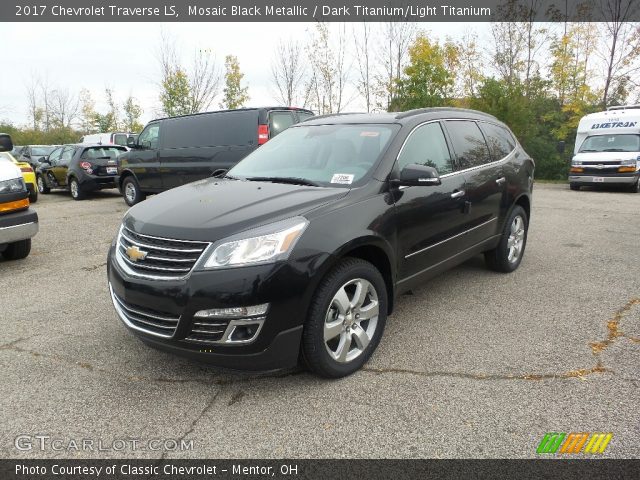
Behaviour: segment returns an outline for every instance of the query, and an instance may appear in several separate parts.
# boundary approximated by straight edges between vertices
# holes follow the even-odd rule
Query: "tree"
[[[44,113],[39,102],[39,80],[33,73],[25,85],[27,95],[28,107],[28,117],[32,126],[33,130],[38,130],[42,121]]]
[[[215,56],[208,50],[204,49],[200,49],[194,55],[192,69],[188,75],[189,79],[189,89],[190,113],[196,113],[206,111],[211,105],[219,92],[221,77],[217,65]]]
[[[373,73],[372,69],[371,28],[367,22],[363,22],[361,32],[357,32],[355,28],[353,33],[354,37],[355,54],[357,62],[359,76],[356,81],[356,88],[365,101],[366,111],[370,112],[373,106],[374,101],[372,87],[372,79]]]
[[[391,110],[401,110],[446,105],[452,96],[454,84],[455,67],[457,63],[457,51],[455,45],[449,41],[443,45],[431,40],[422,33],[416,39],[409,49],[409,64],[404,70],[404,75],[397,83],[397,94],[391,105]]]
[[[72,123],[77,117],[79,109],[79,103],[77,97],[66,88],[58,88],[51,91],[51,116],[53,125],[57,128],[70,128]]]
[[[232,55],[227,55],[225,59],[225,66],[226,70],[225,77],[225,86],[223,92],[223,99],[221,105],[222,108],[231,109],[241,108],[249,100],[248,91],[248,87],[242,85],[242,80],[244,75],[240,70],[240,66],[237,57]]]
[[[468,31],[457,44],[458,60],[459,64],[458,83],[457,91],[459,96],[468,98],[473,97],[477,94],[477,90],[480,83],[483,79],[484,61],[477,44],[477,34]]]
[[[345,90],[348,83],[348,73],[349,69],[346,63],[346,32],[344,24],[337,26],[337,32],[330,32],[328,24],[324,23],[317,23],[315,32],[307,46],[307,50],[312,72],[308,87],[311,93],[313,106],[320,114],[339,113],[349,103],[345,98]]]
[[[178,69],[166,76],[162,84],[162,89],[160,97],[163,113],[168,116],[172,116],[185,115],[191,113],[190,90],[188,78],[182,70]]]
[[[96,129],[96,117],[97,113],[95,110],[95,102],[94,102],[90,92],[86,89],[81,89],[79,96],[80,111],[79,114],[79,123],[80,129],[83,134],[93,133]]]
[[[107,87],[105,90],[105,95],[109,111],[107,115],[109,115],[111,120],[111,128],[107,131],[118,131],[120,128],[120,121],[119,108],[115,99],[113,91],[111,88]]]
[[[605,79],[602,97],[602,106],[610,106],[613,95],[621,104],[626,99],[630,85],[638,86],[633,80],[640,68],[638,61],[640,54],[640,27],[629,21],[637,15],[638,7],[637,0],[604,0],[601,5],[601,12],[606,20],[602,25],[602,32],[606,48],[604,50]]]
[[[304,66],[300,44],[291,39],[288,42],[280,41],[276,48],[275,54],[271,64],[272,81],[275,88],[275,94],[277,101],[283,105],[292,106],[300,103],[301,99],[303,105],[307,103],[304,93],[305,66]]]
[[[406,63],[408,48],[413,41],[416,35],[416,29],[415,24],[406,22],[385,22],[381,43],[379,47],[378,57],[382,58],[382,72],[377,75],[377,90],[382,100],[379,106],[386,110],[389,109],[396,95],[396,89]]]
[[[134,97],[130,94],[124,102],[122,109],[124,113],[124,123],[123,127],[126,132],[139,132],[144,128],[140,121],[140,116],[142,115],[143,111]]]

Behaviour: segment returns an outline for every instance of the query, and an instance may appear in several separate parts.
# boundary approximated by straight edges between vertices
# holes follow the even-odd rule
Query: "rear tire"
[[[574,191],[579,191],[580,189],[580,185],[575,183],[570,183],[570,189]]]
[[[39,175],[38,174],[36,184],[37,182],[37,186],[39,193],[45,194],[49,194],[50,193],[50,189],[47,185],[42,175]]]
[[[136,179],[132,176],[127,176],[124,180],[122,184],[122,190],[123,196],[125,201],[128,206],[133,206],[136,204],[145,200],[146,196],[140,189],[139,185]]]
[[[304,327],[302,341],[302,356],[309,369],[318,375],[329,378],[339,378],[352,374],[363,366],[375,350],[383,334],[387,316],[387,294],[386,285],[381,274],[374,265],[361,259],[353,258],[346,258],[330,271],[320,284],[314,295]]]
[[[528,219],[525,210],[517,204],[512,210],[505,223],[501,238],[498,246],[494,249],[485,253],[485,260],[489,268],[498,272],[509,273],[517,269],[523,257],[526,245],[528,226]]]
[[[73,199],[78,201],[86,199],[86,193],[82,190],[80,185],[78,181],[74,176],[69,179],[69,187],[71,195]]]
[[[29,200],[31,204],[36,203],[38,199],[38,191],[37,189],[33,189],[35,190],[29,192]]]
[[[9,260],[16,260],[25,258],[29,255],[31,248],[31,239],[26,239],[20,241],[9,244],[6,248],[2,253],[5,258]]]

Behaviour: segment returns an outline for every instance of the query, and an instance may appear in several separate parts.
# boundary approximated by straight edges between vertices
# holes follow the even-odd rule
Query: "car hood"
[[[306,213],[323,205],[336,201],[349,193],[349,189],[315,187],[275,183],[220,179],[211,178],[182,186],[152,197],[130,209],[124,220],[126,226],[136,232],[153,236],[186,240],[215,241],[245,230]]]
[[[573,161],[593,161],[606,163],[609,162],[617,163],[622,160],[635,160],[640,154],[637,152],[586,152],[582,153],[578,153],[573,157]]]
[[[17,178],[22,178],[22,174],[20,170],[17,165],[7,159],[0,158],[0,181],[11,180]]]

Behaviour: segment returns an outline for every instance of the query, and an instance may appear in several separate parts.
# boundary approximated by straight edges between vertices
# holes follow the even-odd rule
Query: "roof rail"
[[[607,110],[617,110],[636,109],[640,109],[640,104],[633,104],[631,105],[627,105],[613,106],[607,107]]]
[[[462,108],[452,107],[430,107],[428,108],[423,108],[411,110],[403,112],[399,112],[395,117],[397,119],[401,119],[420,114],[424,113],[428,113],[442,111],[466,112],[470,113],[479,114],[486,116],[493,119],[496,119],[496,117],[490,114],[476,110]]]
[[[351,115],[366,114],[366,112],[342,112],[338,113],[334,113],[315,116],[312,117],[307,120],[314,120],[321,119],[329,117],[346,116]]]

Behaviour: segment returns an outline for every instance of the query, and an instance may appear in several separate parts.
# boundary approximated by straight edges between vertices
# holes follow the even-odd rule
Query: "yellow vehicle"
[[[36,176],[34,171],[32,167],[26,162],[20,162],[16,160],[10,152],[0,152],[0,159],[3,158],[9,159],[11,161],[19,167],[21,172],[29,194],[29,199],[30,203],[36,203],[38,198],[38,192],[36,184]]]

